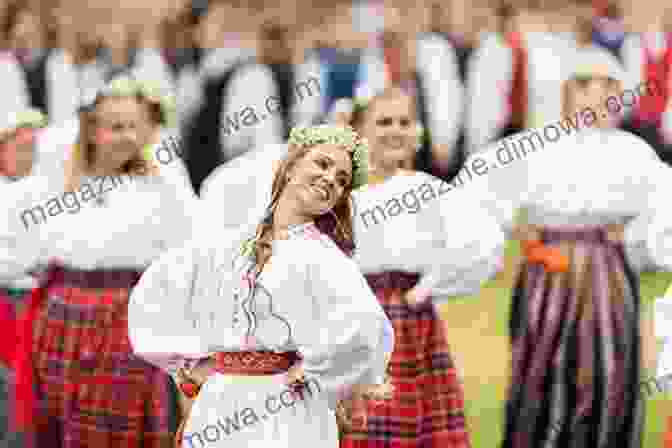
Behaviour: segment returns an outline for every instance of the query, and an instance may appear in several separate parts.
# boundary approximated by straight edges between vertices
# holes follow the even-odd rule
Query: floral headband
[[[171,127],[175,124],[176,118],[176,108],[175,101],[172,95],[162,94],[162,89],[155,83],[138,80],[129,76],[121,76],[114,79],[102,89],[97,94],[94,100],[101,97],[127,97],[139,95],[148,101],[159,105],[165,121],[166,126]]]
[[[16,121],[16,128],[41,128],[47,126],[47,118],[43,113],[36,109],[30,109],[22,113],[17,114]]]
[[[8,121],[6,121],[4,126],[0,128],[0,133],[4,134],[9,132],[10,133],[19,129],[36,129],[44,127],[47,125],[48,121],[45,115],[37,109],[31,108],[11,116]]]
[[[369,151],[368,142],[360,137],[351,127],[344,127],[329,125],[322,125],[310,127],[297,127],[292,130],[288,140],[288,144],[299,148],[303,148],[320,144],[331,144],[347,148],[352,154],[352,188],[356,189],[367,183],[368,177],[368,155]]]

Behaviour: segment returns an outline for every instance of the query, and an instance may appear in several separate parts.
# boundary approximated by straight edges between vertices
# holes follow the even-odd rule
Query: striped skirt
[[[389,365],[389,375],[395,390],[392,400],[365,402],[367,418],[367,428],[342,428],[340,447],[345,448],[383,447],[388,448],[469,448],[470,443],[465,421],[463,388],[450,353],[444,326],[433,303],[429,301],[415,308],[409,307],[402,296],[417,283],[419,275],[396,272],[389,272],[383,274],[366,276],[368,282],[393,325],[395,333],[395,347]]]
[[[172,447],[176,424],[177,405],[174,384],[168,375],[133,355],[128,336],[127,311],[130,290],[140,277],[139,273],[132,271],[78,271],[52,266],[47,274],[46,283],[33,294],[33,307],[32,336],[28,350],[32,344],[32,362],[37,393],[36,408],[37,447],[42,448],[137,448]]]
[[[16,395],[15,366],[14,358],[16,347],[16,338],[17,320],[22,315],[30,296],[30,290],[23,290],[0,288],[0,326],[2,333],[0,340],[0,446],[8,448],[20,448],[30,446],[22,429],[13,418],[16,413],[17,403]]]
[[[565,272],[548,272],[543,264],[524,262],[513,295],[510,327],[512,342],[512,376],[506,413],[505,448],[637,448],[641,448],[644,411],[640,393],[640,303],[638,279],[627,262],[622,242],[611,238],[606,228],[594,228],[578,230],[546,228],[539,232],[543,243],[567,256],[569,269]]]

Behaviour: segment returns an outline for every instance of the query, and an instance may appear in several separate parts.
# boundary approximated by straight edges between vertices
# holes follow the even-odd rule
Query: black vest
[[[225,99],[228,95],[228,89],[233,76],[244,66],[253,63],[250,59],[235,64],[219,77],[208,80],[205,85],[203,93],[204,103],[200,109],[194,116],[188,130],[185,134],[186,155],[185,164],[195,192],[199,195],[202,182],[221,164],[227,162],[220,140],[220,129],[222,125],[222,112]],[[294,101],[293,72],[284,66],[269,66],[277,83],[281,107],[279,112],[283,121],[285,140],[288,136],[290,129],[290,119],[291,107]]]
[[[46,115],[49,113],[48,94],[47,77],[46,69],[48,59],[52,52],[49,50],[30,66],[21,65],[26,80],[31,107],[38,109]]]

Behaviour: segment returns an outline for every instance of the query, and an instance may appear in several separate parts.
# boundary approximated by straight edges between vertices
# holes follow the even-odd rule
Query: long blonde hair
[[[279,199],[288,182],[287,176],[290,169],[301,159],[312,150],[315,146],[297,147],[290,144],[288,155],[278,166],[273,180],[271,198],[266,219],[258,225],[256,233],[256,264],[260,273],[272,254],[273,228],[273,214],[276,210]],[[329,236],[347,255],[351,255],[354,248],[353,239],[352,208],[351,210],[350,195],[353,186],[348,185],[345,189],[341,198],[330,212],[315,219],[315,224],[321,231]]]
[[[84,110],[79,113],[79,137],[71,152],[70,157],[66,163],[65,174],[65,187],[66,191],[73,192],[79,188],[81,183],[81,178],[92,166],[97,149],[97,145],[93,140],[93,131],[97,125],[94,110]],[[142,144],[136,154],[122,166],[120,174],[124,174],[140,176],[153,176],[159,173],[158,167],[154,161],[145,159]],[[146,102],[140,95],[136,95],[138,101],[145,103]],[[96,101],[94,107],[106,99],[102,98]]]

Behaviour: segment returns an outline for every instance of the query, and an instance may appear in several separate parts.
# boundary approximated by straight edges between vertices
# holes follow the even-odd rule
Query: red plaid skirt
[[[21,408],[21,403],[17,394],[17,384],[15,370],[16,366],[15,359],[16,358],[18,321],[23,315],[26,303],[30,301],[30,290],[12,291],[0,288],[0,326],[2,333],[0,340],[0,446],[6,446],[14,448],[29,447],[34,445],[29,436],[17,422],[17,411]]]
[[[46,285],[40,288],[36,298],[39,303],[33,323],[32,354],[39,399],[37,426],[38,448],[122,448],[171,447],[177,423],[174,385],[167,374],[133,355],[128,336],[127,310],[130,290],[139,278],[139,273],[130,271],[77,271],[51,267]]]
[[[368,282],[379,300],[394,328],[395,334],[395,346],[389,366],[389,376],[395,388],[393,399],[387,401],[366,403],[367,429],[351,428],[342,430],[340,448],[470,448],[470,442],[464,415],[464,392],[451,356],[443,324],[431,300],[416,308],[408,307],[402,295],[417,283],[419,277],[414,274],[391,272],[383,274],[366,276]]]

